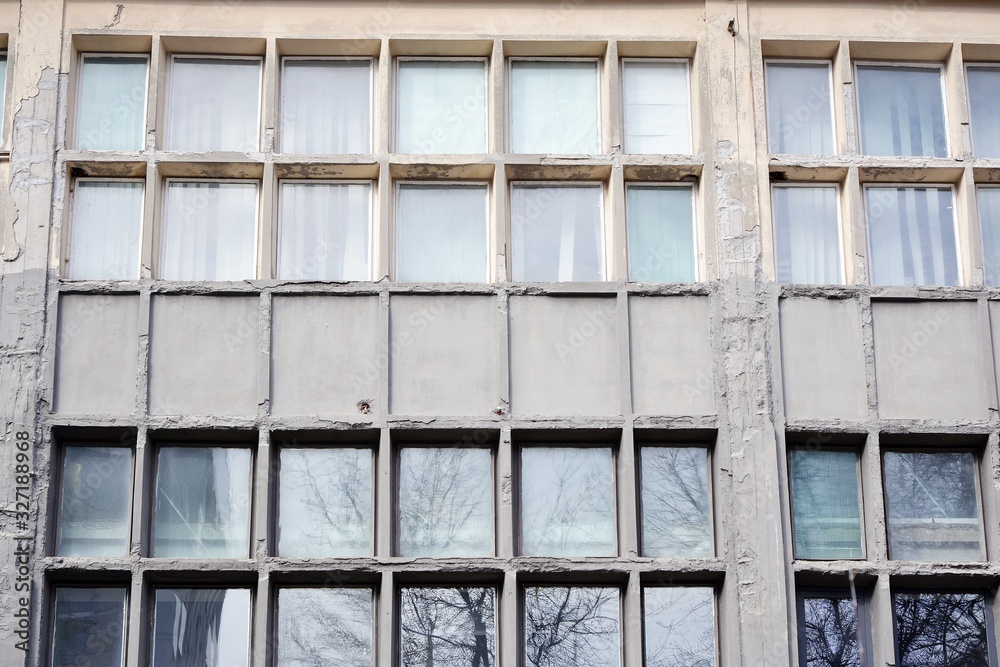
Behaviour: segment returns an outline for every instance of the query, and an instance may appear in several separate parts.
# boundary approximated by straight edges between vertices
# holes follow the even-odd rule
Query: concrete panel
[[[359,413],[358,402],[365,401],[372,405],[377,397],[378,368],[376,361],[378,346],[378,298],[370,296],[350,297],[324,296],[277,296],[272,299],[271,408],[274,415],[336,415],[357,417]]]
[[[983,344],[976,304],[971,302],[879,302],[873,303],[873,319],[879,416],[887,418],[958,419],[984,419],[988,417],[987,381],[986,374],[993,368],[990,360],[983,358]]]
[[[392,413],[408,415],[490,415],[499,405],[497,323],[497,301],[495,297],[450,295],[446,296],[393,296],[390,302],[390,404]]]
[[[798,419],[866,418],[868,409],[860,303],[854,299],[792,298],[782,300],[780,306],[781,362],[785,410],[787,418]]]
[[[715,412],[710,335],[710,300],[706,297],[633,297],[629,300],[633,411],[640,415],[707,415]]]
[[[137,382],[137,357],[139,334],[139,296],[133,295],[78,294],[62,296],[59,301],[55,396],[55,408],[57,412],[69,414],[132,414],[136,408]]]
[[[511,298],[509,306],[510,342],[511,410],[516,415],[620,415],[617,351],[616,304],[615,298],[590,298],[523,296]]]
[[[258,342],[258,298],[253,296],[154,296],[152,304],[152,321],[150,334],[149,409],[152,415],[225,415],[252,416],[257,412]]]

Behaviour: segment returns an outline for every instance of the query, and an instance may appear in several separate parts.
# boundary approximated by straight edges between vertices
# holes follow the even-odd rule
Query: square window
[[[434,154],[474,154],[487,152],[486,61],[479,59],[400,59],[397,64],[396,149],[399,153]]]
[[[256,255],[257,183],[229,181],[180,181],[168,180],[166,185],[162,230],[160,278],[167,280],[245,280],[255,278]]]
[[[795,557],[803,559],[859,559],[864,558],[860,512],[860,497],[857,453],[853,451],[797,449],[789,450],[790,477]]]
[[[259,150],[259,134],[261,58],[234,58],[174,56],[169,74],[166,110],[166,136],[164,145],[167,150],[196,152],[213,151],[254,152]]]
[[[144,182],[137,180],[88,179],[77,179],[72,194],[72,218],[69,237],[66,277],[72,280],[134,280],[139,278],[140,251],[144,198]]]
[[[399,605],[400,612],[399,667],[412,667],[464,665],[496,665],[496,589],[484,587],[450,587],[444,588],[410,587],[401,589]]]
[[[691,132],[690,99],[687,61],[627,60],[622,61],[624,138],[625,153],[668,154],[689,154],[691,150]]]
[[[89,150],[111,150],[134,151],[143,149],[145,140],[145,128],[148,58],[144,56],[123,56],[85,55],[81,58],[76,119],[76,144],[78,148]]]
[[[616,556],[615,525],[614,467],[611,447],[538,447],[521,449],[521,491],[520,495],[521,517],[521,555],[566,557],[585,556]]]
[[[396,260],[396,281],[488,282],[487,228],[488,224],[488,185],[479,183],[455,185],[401,183],[398,188]]]
[[[778,281],[782,283],[815,284],[843,284],[843,268],[839,214],[839,192],[836,186],[797,186],[776,186],[772,188],[772,207],[776,265]]]
[[[985,281],[987,285],[992,286],[1000,285],[1000,188],[990,187],[977,187],[977,195],[979,218],[983,250],[983,261],[985,272]]]
[[[281,448],[280,455],[277,531],[278,554],[287,557],[358,557],[371,556],[373,549],[372,505],[373,485],[372,451],[368,449],[332,448]]]
[[[513,257],[513,280],[531,282],[604,281],[604,252],[602,214],[603,185],[573,185],[550,183],[514,184],[511,193],[511,237]]]
[[[767,121],[769,152],[777,154],[819,155],[827,156],[835,154],[834,145],[833,113],[831,87],[831,64],[827,61],[769,61],[765,65]]]
[[[645,185],[633,184],[627,186],[626,213],[628,231],[629,279],[640,282],[691,283],[697,280],[697,265],[694,214],[694,191],[691,186],[675,185]]]
[[[280,588],[277,593],[278,617],[276,632],[276,667],[315,667],[319,665],[336,665],[340,667],[372,667],[373,661],[372,640],[373,590],[365,588]]]
[[[857,89],[859,109],[861,149],[863,154],[881,156],[920,156],[947,157],[948,148],[944,110],[941,67],[937,66],[889,66],[888,65],[857,65]]]
[[[372,203],[372,186],[370,182],[357,183],[304,181],[284,181],[280,184],[278,231],[278,257],[277,274],[280,279],[345,281],[354,280],[368,280],[370,276]]]
[[[889,556],[892,560],[954,561],[979,561],[984,560],[981,516],[976,478],[977,464],[973,452],[886,452],[883,457],[886,510],[888,521]]]
[[[316,59],[286,58],[282,60],[280,146],[284,153],[326,154],[370,153],[372,142],[372,95],[373,61],[369,59]]]
[[[976,157],[1000,158],[1000,67],[969,66],[967,70],[967,77],[973,152]]]
[[[596,154],[600,152],[598,74],[598,62],[593,60],[512,60],[510,64],[510,149],[512,153],[547,154]]]
[[[57,526],[56,555],[95,557],[127,556],[129,548],[129,529],[131,505],[132,450],[124,447],[70,446],[65,449],[62,469],[60,502]]]
[[[870,660],[864,657],[871,654],[866,623],[859,623],[859,606],[851,596],[851,591],[829,590],[804,591],[798,598],[798,611],[799,663],[802,667],[868,667]]]
[[[585,665],[589,667],[617,667],[621,664],[620,645],[620,592],[618,588],[606,587],[529,586],[524,589],[524,667],[560,667],[566,665]]]
[[[228,667],[248,667],[250,659],[250,624],[251,592],[245,588],[161,588],[155,590],[153,620],[152,667],[175,667],[180,659],[184,665],[216,665]]]
[[[714,589],[707,587],[643,587],[644,666],[649,667],[713,667],[716,663],[715,626],[715,600]]]
[[[713,556],[710,494],[707,449],[699,447],[661,447],[647,446],[640,449],[641,479],[642,551],[645,557],[709,557]]]
[[[56,587],[55,592],[53,631],[51,649],[51,667],[121,667],[124,663],[125,623],[127,604],[127,589],[123,587],[96,588]]]
[[[156,557],[198,557],[247,558],[249,553],[250,479],[251,454],[249,449],[213,447],[162,447],[157,453],[156,490],[153,523],[153,542],[152,555]]]
[[[897,664],[901,667],[943,667],[986,666],[992,664],[989,646],[995,642],[991,628],[992,624],[985,596],[979,593],[914,592],[893,594]]]

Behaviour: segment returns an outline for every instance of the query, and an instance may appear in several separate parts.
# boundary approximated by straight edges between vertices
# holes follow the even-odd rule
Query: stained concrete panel
[[[432,296],[393,296],[390,302],[390,404],[392,413],[407,415],[489,415],[499,406],[497,322],[497,301],[494,297],[463,295],[436,295]]]
[[[257,412],[258,342],[258,298],[253,296],[168,296],[158,295],[153,297],[150,339],[149,412],[156,415],[214,415],[252,416]]]
[[[59,301],[56,361],[55,408],[57,412],[69,414],[132,414],[136,408],[137,382],[137,358],[139,335],[139,299],[137,295],[70,294],[62,296]]]
[[[272,300],[271,408],[274,415],[360,416],[358,402],[367,402],[374,407],[379,371],[377,358],[378,344],[378,298],[371,296],[346,297],[330,296],[275,296]]]
[[[511,412],[518,415],[620,415],[617,351],[616,302],[614,298],[521,296],[511,298],[509,305],[511,400]]]
[[[925,301],[921,302],[876,302],[872,305],[879,415],[887,418],[957,419],[984,419],[988,418],[987,375],[992,369],[991,360],[984,358],[981,331],[976,304],[972,302]]]
[[[855,299],[791,298],[782,300],[780,305],[781,369],[786,417],[793,419],[859,419],[867,417],[867,392],[860,303]]]

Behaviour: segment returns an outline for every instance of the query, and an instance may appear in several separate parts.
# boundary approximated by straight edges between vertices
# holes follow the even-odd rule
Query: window
[[[496,592],[494,588],[478,587],[434,588],[410,587],[401,589],[399,602],[400,616],[399,667],[423,667],[428,665],[496,665]]]
[[[860,513],[860,494],[857,453],[853,451],[823,450],[796,448],[789,451],[791,493],[795,557],[803,559],[859,559],[864,557]]]
[[[687,154],[691,152],[691,133],[690,100],[687,61],[627,60],[622,61],[624,140],[625,153],[669,154]]]
[[[944,110],[941,67],[937,66],[892,66],[867,64],[857,66],[857,80],[861,145],[862,153],[868,155],[946,157],[948,149]]]
[[[632,184],[627,186],[626,212],[628,231],[629,273],[630,280],[642,282],[686,283],[697,280],[694,217],[694,191],[692,186],[664,184],[649,185]]]
[[[979,217],[983,249],[983,255],[986,284],[990,286],[1000,285],[1000,188],[990,187],[977,187],[977,194]]]
[[[345,667],[372,667],[372,646],[373,590],[365,588],[280,588],[277,593],[278,617],[276,632],[276,667],[312,667],[323,664],[337,665]]]
[[[180,151],[219,151],[254,152],[259,149],[259,127],[261,58],[231,58],[174,56],[171,63],[166,106],[166,130],[165,149]]]
[[[849,590],[821,589],[803,591],[798,598],[799,664],[803,667],[870,667],[869,655],[868,624],[859,619],[859,605]]]
[[[329,154],[370,153],[372,146],[372,94],[373,60],[283,58],[282,63],[280,148],[284,153]]]
[[[250,590],[243,588],[160,588],[155,590],[153,618],[152,667],[172,667],[178,664],[177,656],[185,656],[184,664],[224,665],[228,667],[248,667],[250,655]]]
[[[992,664],[989,647],[995,640],[991,631],[992,621],[985,596],[978,593],[936,592],[908,592],[893,594],[897,664],[901,667],[941,667],[986,666]]]
[[[486,61],[479,59],[399,59],[397,66],[396,150],[400,153],[435,154],[462,154],[483,153],[487,152]]]
[[[121,667],[124,663],[125,623],[127,604],[127,589],[123,587],[88,588],[60,587],[55,588],[53,630],[51,648],[51,667]]]
[[[643,587],[643,618],[645,667],[711,667],[716,665],[715,626],[715,598],[713,589],[706,587],[650,587]]]
[[[511,153],[558,154],[600,154],[598,75],[598,63],[593,60],[512,60],[510,66],[510,149]]]
[[[131,503],[132,451],[125,447],[72,446],[65,448],[62,469],[60,500],[55,555],[96,557],[127,556],[129,548],[129,526]]]
[[[7,76],[7,52],[0,52],[0,145],[3,145],[2,136],[2,131],[5,118],[5,112],[6,104],[5,100]]]
[[[620,628],[619,589],[611,587],[528,586],[524,590],[524,667],[558,667],[564,665],[586,665],[590,667],[618,667],[620,663]]]
[[[513,280],[534,282],[555,281],[599,281],[604,279],[602,212],[603,187],[599,184],[575,185],[552,183],[523,183],[513,185],[511,196],[511,231],[513,262]]]
[[[82,149],[136,151],[144,148],[145,138],[146,101],[148,58],[144,56],[122,56],[84,55],[81,60],[77,107],[76,146]]]
[[[707,449],[699,447],[659,447],[647,446],[640,449],[641,475],[641,502],[642,552],[644,556],[661,557],[708,557],[713,556],[710,494]]]
[[[827,61],[768,61],[765,65],[768,144],[770,153],[826,156],[835,154],[834,145],[834,129],[831,87],[831,64]]]
[[[778,281],[784,283],[815,284],[839,284],[843,282],[843,268],[839,214],[839,192],[837,186],[813,186],[790,185],[772,187],[772,210],[773,214],[776,264]]]
[[[973,151],[977,157],[1000,158],[1000,67],[968,66],[967,76]]]
[[[76,179],[74,186],[66,277],[73,280],[134,280],[139,278],[140,246],[144,199],[144,183],[138,180],[98,179]]]

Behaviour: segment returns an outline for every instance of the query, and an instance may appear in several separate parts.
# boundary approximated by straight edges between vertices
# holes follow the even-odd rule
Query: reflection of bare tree
[[[279,591],[279,602],[277,640],[277,667],[324,667],[335,664],[344,667],[371,667],[372,663],[372,592],[368,589],[284,588]]]
[[[804,600],[804,617],[800,632],[804,633],[806,657],[806,667],[861,667],[861,660],[856,609],[854,601],[848,598],[810,597]]]
[[[642,449],[641,457],[642,473],[642,507],[643,555],[662,557],[706,557],[712,554],[707,466],[707,452],[701,448],[682,448],[651,447]]]
[[[400,611],[400,647],[402,667],[490,667],[495,664],[495,590],[491,588],[405,588],[401,590]]]
[[[525,662],[529,667],[578,667],[582,665],[589,667],[617,667],[619,663],[619,592],[617,588],[549,587],[530,587],[525,589]]]
[[[912,594],[895,594],[894,599],[898,653],[901,667],[985,667],[988,663],[987,633],[984,597],[979,594],[916,593]]]
[[[715,663],[715,606],[713,589],[705,587],[646,587],[643,592],[644,608],[646,666],[651,667],[713,667]]]

